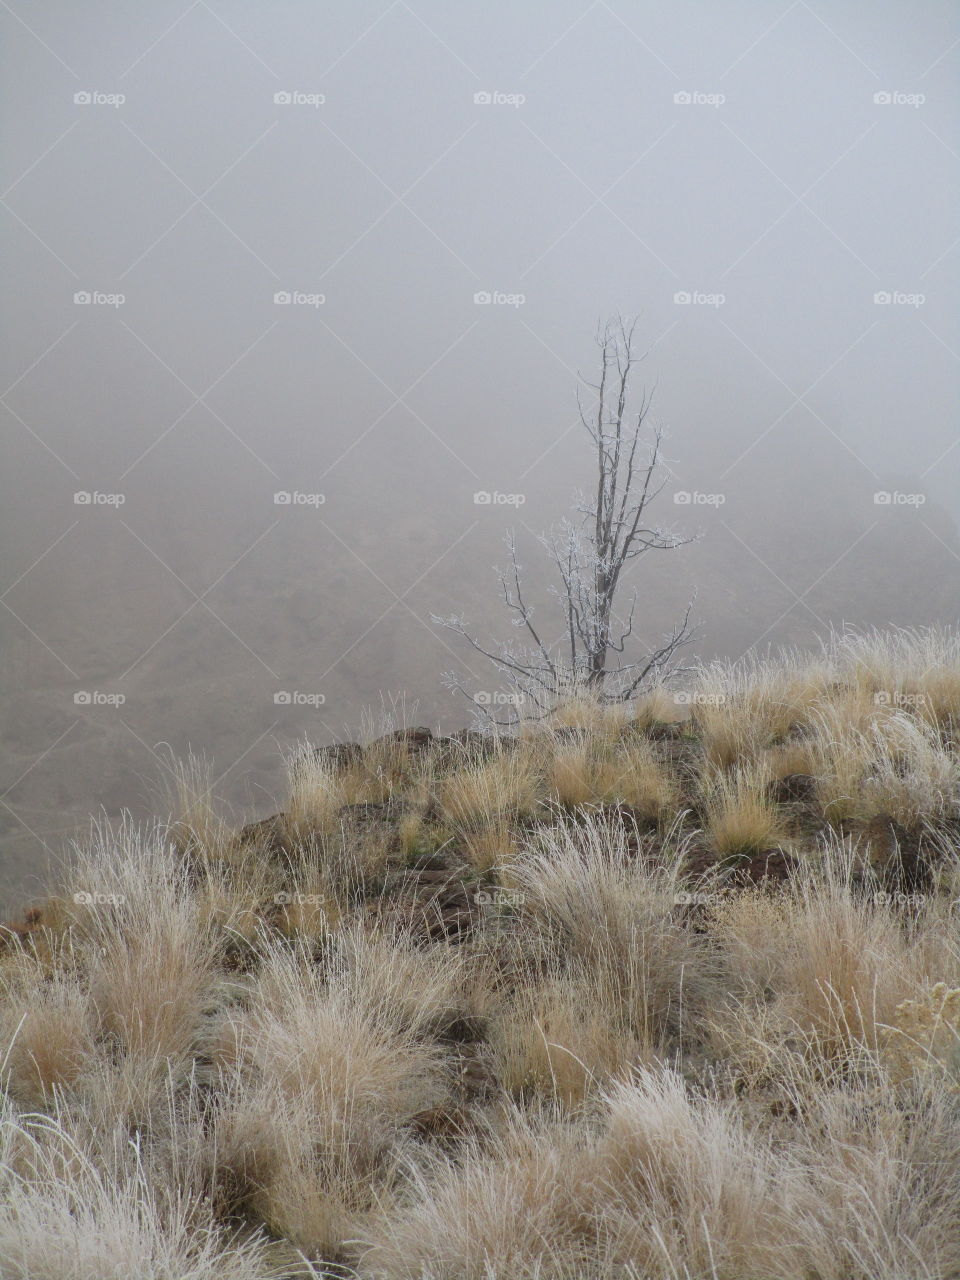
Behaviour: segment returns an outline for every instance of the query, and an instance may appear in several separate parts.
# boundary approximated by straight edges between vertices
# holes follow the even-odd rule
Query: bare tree
[[[618,317],[599,330],[600,382],[590,385],[597,399],[587,412],[578,393],[579,416],[595,450],[596,484],[589,496],[577,495],[574,520],[568,519],[539,539],[551,557],[560,581],[550,589],[560,603],[563,625],[559,638],[547,640],[524,593],[513,532],[507,537],[510,566],[499,573],[502,597],[521,639],[489,647],[468,634],[462,616],[432,619],[457,633],[496,667],[502,676],[540,713],[546,713],[561,700],[585,689],[606,702],[626,701],[648,684],[677,669],[678,652],[695,638],[690,625],[691,601],[680,620],[656,648],[631,659],[627,645],[633,635],[638,593],[633,589],[624,612],[618,608],[627,567],[648,552],[673,550],[694,540],[650,521],[650,508],[663,489],[662,428],[647,425],[653,395],[644,390],[631,406],[631,377],[641,360],[634,352],[635,322]],[[467,694],[459,679],[450,675],[447,682]]]

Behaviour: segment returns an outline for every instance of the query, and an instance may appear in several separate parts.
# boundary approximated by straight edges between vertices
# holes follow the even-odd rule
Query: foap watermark
[[[77,891],[72,896],[72,900],[75,905],[88,907],[109,906],[123,906],[127,900],[125,895],[86,891]]]
[[[883,290],[873,293],[873,299],[874,305],[906,306],[916,309],[925,304],[926,296],[921,293],[911,293],[895,290],[891,291]]]
[[[476,491],[473,496],[473,501],[475,505],[513,506],[518,507],[526,502],[526,495],[521,493],[505,493],[498,491]]]
[[[488,890],[479,890],[474,895],[474,901],[481,906],[487,906],[517,908],[523,905],[526,896],[522,891],[502,888]]]
[[[918,912],[923,909],[927,899],[927,895],[919,893],[891,892],[880,891],[873,893],[873,901],[875,905],[886,906]]]
[[[126,703],[126,695],[121,693],[113,693],[96,690],[91,691],[82,690],[74,692],[73,703],[79,706],[102,706],[119,707]]]
[[[483,291],[474,292],[473,299],[475,305],[508,306],[516,309],[525,304],[526,300],[526,295],[522,293],[510,293],[502,291]]]
[[[123,493],[106,493],[98,491],[76,491],[73,496],[73,505],[94,506],[104,506],[119,507],[125,504],[126,498]]]
[[[323,906],[326,901],[325,895],[313,893],[305,893],[297,891],[291,892],[280,891],[273,896],[274,905],[286,907],[291,906]]]
[[[95,291],[81,290],[73,294],[73,305],[107,306],[116,309],[124,305],[126,299],[124,294]]]
[[[676,491],[673,496],[674,505],[698,505],[719,507],[725,504],[726,495],[722,493],[706,493],[698,491]]]
[[[916,108],[926,103],[926,95],[921,93],[908,93],[898,90],[878,91],[873,94],[873,101],[875,105],[886,106],[907,106]]]
[[[314,92],[306,92],[298,90],[278,91],[273,94],[273,101],[275,105],[290,106],[307,106],[315,109],[325,104],[326,98],[325,94]]]
[[[673,701],[676,705],[699,706],[707,706],[716,707],[726,704],[726,694],[719,692],[687,691],[680,690],[675,692]]]
[[[474,703],[479,706],[522,706],[526,698],[522,693],[502,691],[490,691],[478,690],[473,697]]]
[[[475,105],[484,106],[507,106],[518,108],[526,102],[526,95],[522,93],[508,93],[498,90],[489,91],[485,90],[473,93],[473,101]]]
[[[282,290],[274,293],[273,297],[274,305],[305,306],[316,308],[324,305],[326,301],[326,294],[300,291],[290,291]]]
[[[273,704],[280,706],[305,706],[316,707],[323,706],[326,701],[325,695],[317,692],[295,691],[278,691],[273,694]]]
[[[325,494],[314,492],[295,491],[278,491],[273,494],[274,505],[318,507],[325,504]]]
[[[83,106],[107,106],[117,109],[126,102],[126,96],[121,93],[107,93],[100,91],[79,91],[74,93],[73,98],[74,105]]]
[[[706,93],[698,90],[688,91],[684,90],[673,93],[673,102],[677,105],[700,105],[716,108],[723,105],[726,101],[726,95],[718,92]]]
[[[674,305],[708,306],[717,309],[725,303],[726,299],[725,295],[721,293],[711,293],[681,290],[674,293],[673,298]]]
[[[874,493],[873,498],[874,505],[891,506],[908,506],[917,507],[925,505],[926,497],[925,493],[909,493],[896,491],[879,491]]]
[[[722,900],[722,895],[718,893],[705,893],[678,891],[673,895],[673,906],[707,906],[712,905]]]
[[[922,693],[911,693],[900,690],[877,690],[874,695],[874,705],[879,706],[903,708],[911,710],[916,710],[924,708],[928,702],[927,696]]]

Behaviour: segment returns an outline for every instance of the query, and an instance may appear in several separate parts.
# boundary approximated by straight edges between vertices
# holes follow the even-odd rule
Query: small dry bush
[[[588,690],[581,690],[576,695],[565,698],[552,710],[544,726],[548,731],[563,730],[578,730],[597,742],[615,740],[632,717],[629,704],[620,702],[606,703],[597,695],[592,695]]]
[[[457,831],[476,830],[509,818],[529,816],[537,809],[540,792],[539,772],[534,752],[529,749],[518,749],[511,752],[496,755],[488,759],[472,762],[443,779],[440,786],[439,800],[444,817]]]
[[[467,762],[438,782],[438,801],[443,820],[463,846],[468,858],[476,870],[485,872],[512,859],[516,848],[514,823],[531,817],[540,805],[542,771],[538,756],[540,744],[532,739],[514,750]]]
[[[46,974],[36,958],[17,949],[0,970],[0,1042],[3,1066],[2,1084],[14,1099],[30,1107],[39,1108],[52,1102],[56,1091],[74,1083],[95,1050],[95,1025],[88,995],[73,972]]]
[[[557,972],[536,983],[522,985],[498,1012],[491,1026],[492,1062],[500,1085],[517,1099],[550,1099],[565,1111],[577,1108],[611,1079],[625,1075],[642,1060],[642,1048],[636,1036],[625,1026],[621,1009],[605,1002],[609,994],[591,967]]]
[[[392,1184],[404,1129],[416,1113],[437,1106],[447,1093],[440,1049],[421,1038],[410,989],[406,1008],[392,999],[386,952],[365,951],[355,935],[348,955],[322,973],[303,949],[269,946],[244,1006],[224,1026],[217,1055],[223,1070],[238,1072],[231,1105],[220,1119],[218,1167],[245,1191],[241,1198],[268,1225],[313,1254],[335,1258],[363,1215]],[[403,957],[408,981],[416,979],[425,993],[441,990],[438,976],[417,965],[412,953],[399,950],[391,958]],[[255,1139],[253,1173],[241,1161],[252,1134]]]
[[[370,802],[378,803],[388,798],[389,793],[369,770],[365,761],[341,765],[316,753],[308,744],[301,744],[285,757],[289,797],[285,814],[287,830],[294,841],[309,841],[311,837],[330,835],[338,829],[340,810],[346,805]]]
[[[885,1055],[895,1079],[904,1081],[916,1073],[936,1076],[944,1081],[947,1088],[955,1092],[960,1090],[960,988],[951,988],[941,981],[924,990],[917,997],[905,1000],[896,1006],[891,1034],[885,1048]]]
[[[657,757],[650,743],[641,740],[628,743],[618,756],[616,762],[617,770],[616,777],[611,780],[603,796],[604,801],[622,803],[640,817],[663,824],[672,821],[676,814],[680,801],[680,787],[678,778],[667,769]]]
[[[675,725],[687,719],[686,708],[677,699],[677,692],[662,684],[657,684],[639,696],[632,705],[631,725],[642,732],[664,725]]]
[[[570,1277],[659,1276],[756,1276],[804,1279],[804,1248],[792,1238],[793,1217],[812,1201],[796,1171],[744,1131],[735,1114],[706,1099],[692,1099],[675,1073],[643,1070],[607,1091],[597,1123],[579,1136],[558,1126],[532,1124],[517,1113],[491,1153],[479,1151],[437,1166],[413,1182],[417,1200],[402,1217],[386,1217],[365,1258],[366,1273],[381,1280],[428,1276],[432,1280],[482,1280],[504,1276],[566,1280]]]
[[[877,815],[890,816],[907,828],[916,828],[923,820],[934,823],[955,820],[960,809],[960,764],[954,751],[944,745],[936,728],[906,713],[881,705],[852,712],[847,700],[823,707],[814,718],[813,752],[819,799],[825,816],[834,822],[846,819],[865,821]]]
[[[931,1078],[904,1089],[881,1080],[816,1091],[794,1136],[797,1154],[817,1197],[815,1210],[800,1225],[812,1265],[811,1273],[837,1280],[852,1276],[869,1280],[894,1280],[908,1276],[946,1280],[960,1271],[960,1169],[956,1157],[960,1135],[960,1110],[956,1097]]]
[[[715,768],[724,769],[739,763],[748,764],[767,748],[781,742],[803,726],[829,684],[831,667],[787,652],[780,663],[747,659],[736,663],[716,662],[700,669],[694,690],[690,694],[692,721],[700,737],[706,761]]]
[[[586,1276],[597,1252],[590,1247],[589,1219],[593,1200],[591,1171],[584,1157],[582,1135],[530,1119],[520,1108],[507,1111],[505,1128],[491,1142],[469,1143],[456,1159],[440,1156],[421,1161],[411,1170],[409,1200],[402,1213],[386,1214],[371,1230],[363,1257],[362,1274],[376,1280],[483,1280],[509,1276],[522,1280]]]
[[[205,1205],[157,1186],[134,1144],[125,1141],[118,1164],[105,1169],[101,1152],[84,1146],[55,1118],[20,1116],[6,1108],[0,1120],[0,1274],[12,1280],[168,1280],[178,1276],[192,1280],[265,1280],[270,1275],[263,1242],[241,1242],[221,1230]]]
[[[895,708],[908,709],[940,729],[955,728],[960,719],[960,633],[954,627],[874,629],[863,633],[849,632],[833,639],[830,646],[836,663],[847,684],[859,690],[866,699],[882,702]]]
[[[548,775],[553,796],[563,806],[569,809],[598,804],[623,804],[645,819],[661,821],[673,816],[678,802],[679,792],[677,781],[660,762],[648,740],[637,739],[619,744],[619,750],[612,744],[598,744],[592,740],[585,739],[557,743],[548,767]]]
[[[231,842],[230,826],[218,811],[213,794],[212,762],[202,754],[189,752],[185,759],[173,759],[169,768],[169,790],[173,818],[171,830],[175,843],[194,858],[201,860],[224,858],[228,853]]]
[[[533,945],[543,946],[564,962],[590,968],[604,1007],[618,1012],[622,1024],[645,1048],[662,1043],[665,1036],[679,1033],[682,1009],[693,1013],[713,981],[709,959],[700,951],[697,938],[676,917],[674,905],[680,882],[680,862],[653,862],[638,856],[639,837],[619,815],[597,812],[559,826],[535,832],[513,869],[512,879],[522,895],[522,912],[535,931]]]
[[[878,1052],[898,1005],[922,984],[929,959],[929,946],[920,933],[908,937],[887,905],[856,889],[849,876],[852,863],[849,847],[838,844],[825,849],[824,864],[816,871],[805,865],[790,887],[774,897],[764,894],[734,895],[720,902],[713,911],[712,933],[722,950],[730,977],[731,1017],[718,1019],[730,1034],[724,1038],[724,1052],[730,1061],[755,1064],[746,1074],[758,1074],[755,1063],[768,1051],[772,1062],[788,1040],[801,1052],[827,1064],[854,1063]],[[756,1017],[763,1012],[765,1034],[758,1036]]]
[[[709,770],[701,780],[705,808],[707,829],[714,848],[722,858],[748,857],[779,846],[787,839],[788,833],[783,814],[769,794],[771,775],[763,760],[747,765],[738,765],[727,771]]]
[[[172,1061],[186,1063],[203,1030],[205,1015],[217,994],[220,938],[201,916],[191,871],[170,841],[166,827],[141,828],[126,820],[118,833],[101,827],[89,845],[78,849],[70,881],[74,929],[80,946],[87,948],[87,981],[98,1034],[108,1039],[118,1052],[145,1061]]]

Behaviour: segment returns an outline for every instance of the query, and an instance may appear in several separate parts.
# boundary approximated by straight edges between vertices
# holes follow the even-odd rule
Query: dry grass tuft
[[[771,775],[764,761],[749,766],[739,765],[728,771],[707,772],[703,780],[707,828],[714,848],[723,859],[748,857],[779,846],[786,840],[788,834],[782,812],[770,797],[769,790]]]

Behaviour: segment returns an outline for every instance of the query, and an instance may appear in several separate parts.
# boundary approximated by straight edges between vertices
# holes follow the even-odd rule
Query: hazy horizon
[[[352,4],[148,3],[132,10],[39,1],[3,6],[6,123],[2,135],[6,270],[3,418],[5,443],[1,900],[19,901],[89,811],[150,813],[168,749],[211,754],[227,802],[263,813],[282,802],[279,749],[306,733],[319,742],[354,733],[363,707],[403,697],[424,722],[450,729],[468,721],[470,708],[440,684],[448,668],[492,677],[429,618],[462,610],[480,633],[504,631],[493,572],[510,526],[546,617],[548,580],[535,536],[570,510],[572,491],[590,482],[591,452],[577,420],[576,389],[595,376],[597,323],[633,314],[672,474],[657,513],[703,540],[640,570],[642,643],[655,642],[695,590],[703,658],[814,643],[833,626],[955,624],[960,544],[956,275],[958,185],[956,13],[951,5],[760,3],[444,5],[426,0]],[[276,703],[282,691],[324,699],[319,706]],[[491,492],[520,496],[515,502],[475,502]],[[323,497],[277,503],[278,492]]]

